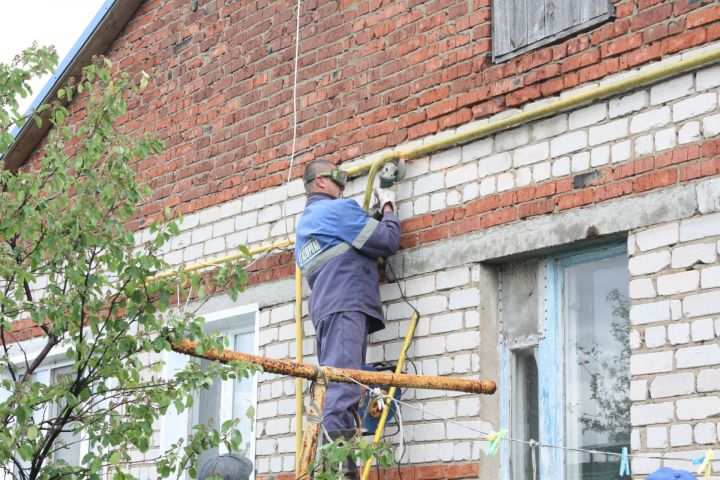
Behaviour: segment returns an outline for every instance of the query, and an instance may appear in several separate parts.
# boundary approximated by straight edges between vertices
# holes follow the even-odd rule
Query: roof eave
[[[57,92],[71,77],[80,78],[82,68],[91,63],[93,56],[105,53],[115,39],[135,13],[143,0],[106,0],[92,21],[88,26],[65,59],[32,104],[29,111],[36,109],[42,104],[57,100]],[[15,135],[14,141],[1,159],[6,169],[14,170],[20,168],[24,164],[51,127],[46,114],[43,118],[41,126],[37,127],[34,122],[26,122]]]

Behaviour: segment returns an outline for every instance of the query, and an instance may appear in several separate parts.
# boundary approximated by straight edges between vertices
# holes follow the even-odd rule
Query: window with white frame
[[[51,462],[62,463],[72,466],[79,466],[82,459],[89,451],[89,441],[83,434],[81,426],[70,422],[59,434],[54,444],[53,450],[50,455]],[[66,380],[68,376],[73,374],[72,366],[57,360],[60,354],[53,354],[53,359],[48,360],[35,371],[32,376],[32,381],[48,385]],[[56,403],[47,403],[43,408],[34,410],[33,417],[36,425],[40,425],[50,419],[56,418],[67,402],[61,397]],[[0,394],[0,401],[9,398],[9,392],[2,390]],[[13,468],[13,475],[20,479],[20,475],[17,465]],[[25,469],[30,467],[30,461],[20,461]],[[22,370],[18,370],[18,375],[22,375]]]
[[[630,442],[629,358],[629,324],[627,306],[628,275],[626,247],[615,245],[505,265],[500,268],[501,365],[501,428],[509,429],[510,437],[523,440],[533,439],[547,445],[565,446],[585,452],[542,447],[534,452],[525,443],[509,442],[504,447],[503,478],[517,480],[538,478],[542,480],[561,479],[584,480],[615,477],[619,468],[619,457],[600,453],[589,453],[588,450],[617,453]]]
[[[223,381],[217,377],[210,388],[196,392],[194,404],[191,409],[180,414],[171,412],[165,417],[161,431],[162,445],[166,448],[191,434],[193,425],[204,424],[219,430],[223,422],[232,419],[239,419],[239,426],[242,437],[242,450],[238,452],[226,452],[223,445],[216,448],[203,452],[198,459],[198,468],[215,456],[226,453],[241,453],[254,463],[255,441],[255,415],[248,416],[248,411],[252,412],[256,409],[257,389],[257,375],[247,379],[239,379]],[[229,349],[245,353],[257,354],[258,346],[258,305],[252,305],[226,309],[204,315],[207,333],[218,333],[227,340]],[[168,354],[165,373],[169,379],[176,371],[183,369],[189,359],[185,356],[173,352]],[[200,360],[201,367],[210,363],[205,360]]]

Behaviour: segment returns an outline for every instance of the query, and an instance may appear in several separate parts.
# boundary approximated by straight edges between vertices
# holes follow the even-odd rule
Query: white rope
[[[291,150],[287,179],[285,183],[285,196],[282,208],[282,216],[284,219],[286,231],[286,236],[289,240],[290,230],[288,223],[287,211],[286,208],[289,196],[289,186],[292,176],[292,171],[294,164],[296,151],[298,118],[297,105],[297,94],[298,72],[299,57],[300,35],[301,0],[298,0],[296,9],[297,13],[295,39],[294,75],[293,81],[292,96],[293,122]]]
[[[552,448],[575,452],[621,457],[622,453],[603,451],[556,445],[545,444],[532,439],[528,440],[523,440],[505,436],[504,439],[509,441],[527,445],[532,448],[543,447]],[[421,412],[427,415],[451,424],[457,425],[480,434],[486,437],[492,432],[487,432],[454,420],[442,417],[426,410],[424,408],[415,406],[401,400],[393,398],[387,395],[381,394],[381,396],[394,402],[398,405],[402,405]],[[685,461],[692,462],[692,459],[668,456],[641,454],[628,454],[628,458],[637,458],[662,460]],[[337,370],[332,369],[333,372],[365,388],[372,390],[369,386],[365,385]],[[712,462],[718,462],[720,459],[713,459]]]

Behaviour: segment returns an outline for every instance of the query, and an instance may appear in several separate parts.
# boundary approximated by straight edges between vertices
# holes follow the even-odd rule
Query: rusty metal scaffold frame
[[[350,383],[354,381],[366,385],[385,385],[393,387],[418,388],[456,391],[481,394],[493,394],[497,388],[494,381],[465,379],[461,378],[393,373],[384,373],[328,367],[320,367],[226,350],[219,352],[212,350],[199,355],[196,351],[197,343],[186,340],[178,344],[173,344],[173,350],[179,353],[222,363],[238,361],[259,365],[266,372],[308,379],[316,382],[312,395],[313,403],[322,411],[328,381]],[[320,429],[320,423],[310,423],[304,434],[295,479],[310,478],[309,466],[315,457]]]

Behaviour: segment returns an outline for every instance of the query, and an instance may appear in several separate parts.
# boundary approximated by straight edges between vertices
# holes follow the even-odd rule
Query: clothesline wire
[[[460,426],[480,434],[486,437],[491,433],[468,425],[464,423],[443,417],[433,413],[425,409],[377,392],[373,388],[354,379],[337,370],[331,369],[337,374],[373,392],[379,397],[384,399],[388,399],[400,405],[422,412],[424,414],[446,422],[452,424]],[[531,448],[537,446],[558,449],[575,452],[583,453],[607,455],[621,457],[622,453],[611,452],[558,445],[546,444],[533,439],[526,440],[505,436],[504,439],[509,441],[527,445]],[[679,461],[687,461],[692,462],[692,459],[685,458],[653,455],[654,454],[628,454],[627,457],[634,458],[666,460]],[[720,458],[711,460],[713,462],[719,462]]]

